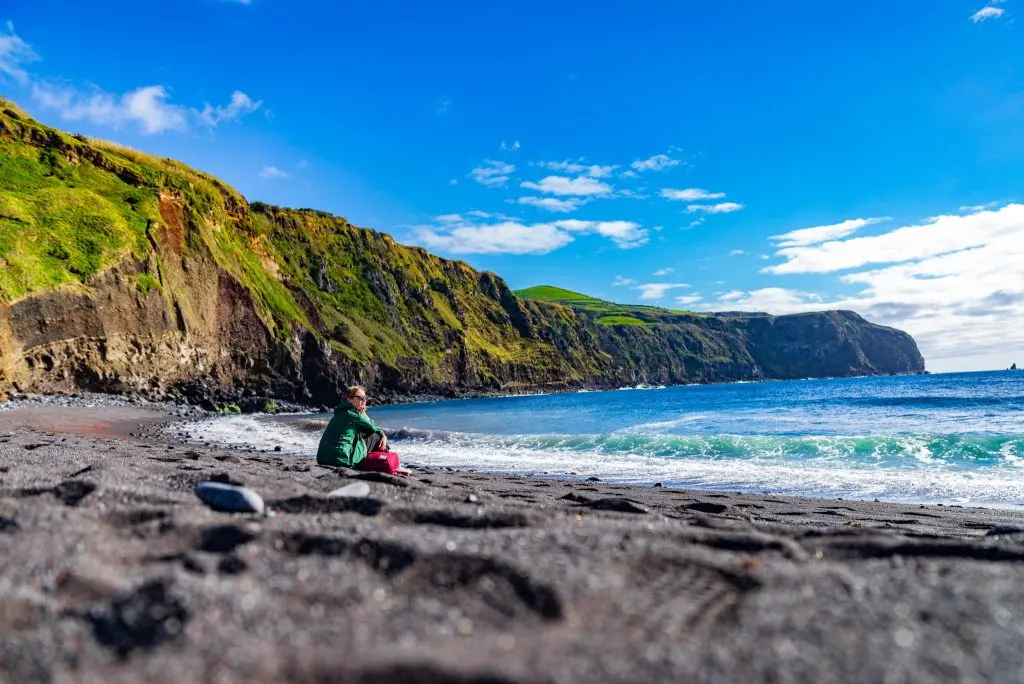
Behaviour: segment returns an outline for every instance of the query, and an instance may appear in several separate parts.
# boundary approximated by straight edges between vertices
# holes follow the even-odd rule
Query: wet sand
[[[698,492],[419,469],[410,480],[322,468],[308,459],[169,443],[152,432],[164,417],[157,409],[32,407],[0,415],[0,682],[813,682],[1024,682],[1024,514],[1015,511]],[[193,487],[204,480],[245,484],[264,496],[270,515],[214,513],[194,496]],[[327,492],[359,480],[370,486],[365,498],[327,498]]]

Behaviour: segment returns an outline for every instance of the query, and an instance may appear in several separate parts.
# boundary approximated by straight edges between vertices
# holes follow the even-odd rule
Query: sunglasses
[[[367,400],[367,396],[365,395],[356,395],[352,398],[359,400],[365,401]]]

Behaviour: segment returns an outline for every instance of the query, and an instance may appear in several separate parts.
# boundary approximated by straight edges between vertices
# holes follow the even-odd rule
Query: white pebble
[[[329,492],[328,497],[340,497],[359,498],[368,496],[370,492],[370,486],[364,482],[355,482]]]

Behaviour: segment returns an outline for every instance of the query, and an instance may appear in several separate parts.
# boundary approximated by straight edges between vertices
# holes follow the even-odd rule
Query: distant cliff
[[[176,162],[45,127],[0,98],[0,391],[133,391],[212,404],[277,398],[313,404],[335,403],[339,385],[360,380],[382,398],[636,384],[903,373],[923,371],[923,361],[914,341],[905,333],[869,323],[850,311],[790,316],[685,313],[552,296],[553,288],[536,288],[517,297],[498,276],[397,243],[390,237],[318,211],[282,209],[248,201],[221,181]]]

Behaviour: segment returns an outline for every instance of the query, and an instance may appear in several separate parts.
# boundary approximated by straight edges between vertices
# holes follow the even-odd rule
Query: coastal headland
[[[157,399],[260,411],[284,401],[310,406],[337,404],[338,388],[357,381],[370,387],[378,401],[395,401],[420,396],[448,397],[629,386],[920,373],[925,363],[910,334],[867,321],[851,310],[780,316],[738,312],[708,313],[616,304],[543,285],[514,293],[500,276],[396,242],[392,237],[320,211],[287,209],[249,201],[222,181],[178,162],[45,126],[6,100],[0,102],[0,393],[131,392]]]

